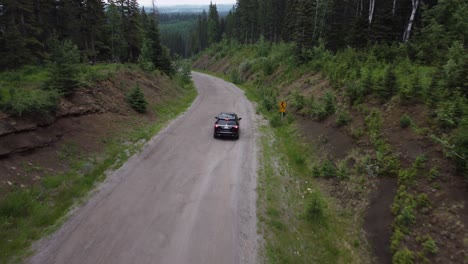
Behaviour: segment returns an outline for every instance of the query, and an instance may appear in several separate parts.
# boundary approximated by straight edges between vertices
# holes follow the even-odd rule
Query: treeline
[[[156,68],[168,74],[172,71],[168,50],[161,45],[158,19],[156,13],[147,13],[144,9],[140,9],[137,0],[84,0],[80,1],[68,0],[1,0],[0,5],[0,70],[16,69],[24,65],[33,65],[53,62],[53,53],[65,46],[63,45],[76,47],[79,52],[79,62],[107,61],[140,63],[146,69]]]
[[[216,5],[210,5],[208,14],[202,13],[197,20],[197,29],[191,42],[195,44],[193,48],[195,52],[204,49],[212,44],[220,41],[222,37],[244,44],[257,42],[263,38],[270,42],[293,42],[296,46],[295,52],[298,59],[303,62],[310,59],[309,53],[312,48],[323,42],[328,50],[336,51],[349,47],[360,49],[372,46],[376,44],[395,45],[402,43],[407,43],[405,53],[412,59],[428,64],[445,63],[449,49],[461,44],[465,50],[467,46],[468,28],[466,17],[468,17],[467,2],[463,0],[387,0],[294,0],[290,1],[282,0],[238,0],[233,10],[225,17],[221,17],[217,14]]]

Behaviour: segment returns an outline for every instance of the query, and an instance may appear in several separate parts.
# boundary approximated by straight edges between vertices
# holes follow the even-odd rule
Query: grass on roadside
[[[294,126],[294,118],[287,114],[282,119],[276,108],[268,109],[263,102],[265,98],[254,84],[245,83],[239,86],[244,90],[248,99],[258,103],[257,111],[270,120],[270,124],[260,127],[261,135],[261,148],[260,165],[257,189],[258,194],[257,207],[258,226],[264,240],[264,248],[261,252],[261,263],[308,263],[369,263],[369,249],[362,236],[361,228],[352,213],[345,211],[337,206],[333,198],[328,196],[320,190],[315,179],[312,164],[319,159],[314,152],[313,146],[305,144]],[[200,71],[229,81],[229,77],[206,71]]]
[[[337,211],[333,199],[320,191],[313,179],[312,170],[308,164],[314,157],[314,150],[302,143],[292,125],[283,125],[272,130],[271,127],[265,126],[261,128],[262,134],[261,142],[262,150],[258,189],[258,207],[259,229],[265,239],[265,251],[264,262],[269,263],[364,263],[365,259],[361,255],[366,249],[360,248],[360,232],[353,222],[352,215]]]

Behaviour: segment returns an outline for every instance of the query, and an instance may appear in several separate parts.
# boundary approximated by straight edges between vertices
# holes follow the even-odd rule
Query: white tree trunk
[[[395,16],[396,4],[397,0],[395,0],[393,1],[393,5],[392,12],[393,16]]]
[[[411,15],[404,33],[403,37],[403,41],[406,42],[407,42],[411,34],[412,26],[413,25],[415,16],[420,2],[420,0],[412,0],[412,10]]]
[[[369,16],[368,18],[369,22],[369,26],[371,26],[373,18],[374,11],[375,7],[375,0],[370,0],[369,3]]]
[[[363,0],[360,0],[360,9],[359,16],[361,17],[362,16],[363,6]]]
[[[314,26],[313,35],[314,39],[316,35],[317,23],[319,11],[319,8],[320,0],[316,0],[316,4],[315,17]]]

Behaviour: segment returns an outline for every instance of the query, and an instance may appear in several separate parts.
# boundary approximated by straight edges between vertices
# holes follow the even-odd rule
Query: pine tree
[[[53,43],[53,48],[52,59],[54,63],[52,69],[50,73],[49,88],[56,90],[66,95],[71,93],[79,86],[77,64],[80,62],[79,53],[77,46],[68,40],[62,43],[56,39]]]
[[[299,2],[296,12],[296,18],[295,29],[294,33],[293,38],[296,44],[296,57],[302,62],[308,60],[307,51],[311,49],[314,44],[313,34],[314,20],[310,15],[314,13],[313,10],[314,10],[313,1],[311,0],[306,0]]]
[[[127,98],[128,103],[130,104],[132,108],[136,110],[139,113],[145,113],[147,108],[148,103],[147,102],[144,95],[139,86],[140,85],[136,85],[128,95]]]
[[[94,61],[96,60],[99,54],[104,53],[107,48],[105,44],[106,40],[105,39],[106,35],[105,22],[104,3],[100,0],[87,0],[84,10],[84,27],[81,29],[84,34],[83,39],[84,43],[84,47],[89,58]]]
[[[208,17],[207,25],[208,45],[216,43],[220,41],[220,30],[219,17],[217,9],[216,4],[211,4],[210,2]]]
[[[111,61],[120,61],[120,57],[121,58],[125,57],[126,46],[126,42],[124,41],[123,26],[123,19],[122,14],[118,5],[113,1],[111,1],[108,6],[106,12],[107,23],[107,27],[106,31],[109,32],[109,37],[108,41],[110,45],[110,57]]]

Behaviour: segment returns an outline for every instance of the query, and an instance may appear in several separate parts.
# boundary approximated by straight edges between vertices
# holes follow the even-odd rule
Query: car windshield
[[[235,119],[235,116],[230,114],[221,114],[220,116],[219,114],[219,119]]]
[[[236,123],[237,122],[233,121],[219,120],[218,124],[221,125],[236,125]]]

